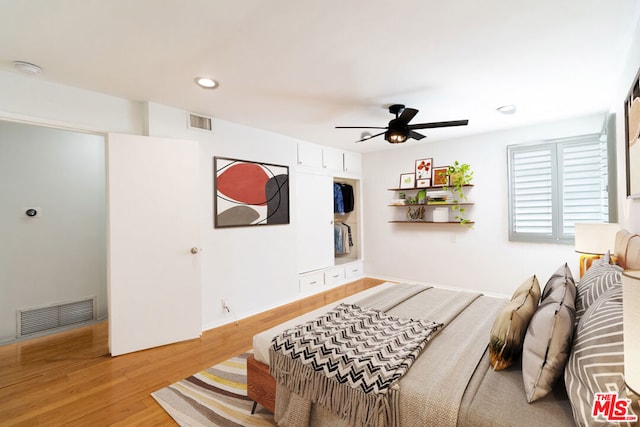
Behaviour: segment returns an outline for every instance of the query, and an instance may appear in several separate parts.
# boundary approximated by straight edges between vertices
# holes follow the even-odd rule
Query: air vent
[[[68,302],[36,308],[22,310],[18,310],[17,317],[17,338],[44,332],[50,332],[72,325],[96,319],[96,297],[89,297],[78,301]]]
[[[190,113],[188,115],[188,127],[190,128],[203,130],[208,131],[212,131],[212,121],[211,117],[202,116]]]

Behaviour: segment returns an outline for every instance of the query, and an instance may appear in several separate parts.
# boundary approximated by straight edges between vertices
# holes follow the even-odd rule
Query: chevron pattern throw
[[[424,320],[400,319],[374,309],[364,309],[355,305],[341,304],[319,318],[288,330],[273,339],[270,351],[271,361],[271,372],[278,382],[293,391],[340,414],[351,421],[370,426],[384,424],[393,425],[393,413],[394,401],[397,397],[397,382],[407,371],[436,331],[441,328],[442,324]]]

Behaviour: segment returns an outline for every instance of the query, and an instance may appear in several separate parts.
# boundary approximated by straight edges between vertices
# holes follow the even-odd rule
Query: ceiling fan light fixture
[[[204,77],[196,77],[194,80],[197,85],[202,88],[207,89],[214,89],[216,88],[220,85],[217,81],[210,78]]]
[[[399,143],[403,143],[408,139],[408,135],[405,133],[398,131],[394,131],[390,130],[385,133],[385,139],[389,142],[394,144]]]

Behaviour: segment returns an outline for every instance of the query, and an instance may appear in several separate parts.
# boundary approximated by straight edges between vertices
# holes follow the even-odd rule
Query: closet
[[[298,257],[297,261],[301,293],[313,293],[357,279],[363,275],[361,240],[360,157],[358,153],[338,152],[334,149],[312,144],[299,144],[298,149],[298,164],[296,170],[296,213],[298,236]],[[336,207],[336,188],[347,193],[347,210],[344,209],[344,200],[341,210]]]

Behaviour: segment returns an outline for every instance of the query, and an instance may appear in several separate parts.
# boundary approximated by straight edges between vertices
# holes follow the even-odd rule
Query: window
[[[610,185],[610,179],[608,170],[609,144],[605,135],[594,134],[578,137],[545,141],[540,143],[515,145],[507,147],[508,153],[509,187],[509,214],[510,240],[515,241],[573,243],[574,237],[574,223],[579,222],[615,222],[615,209],[610,210],[609,198],[615,199],[615,184]],[[616,138],[610,138],[614,147]]]

